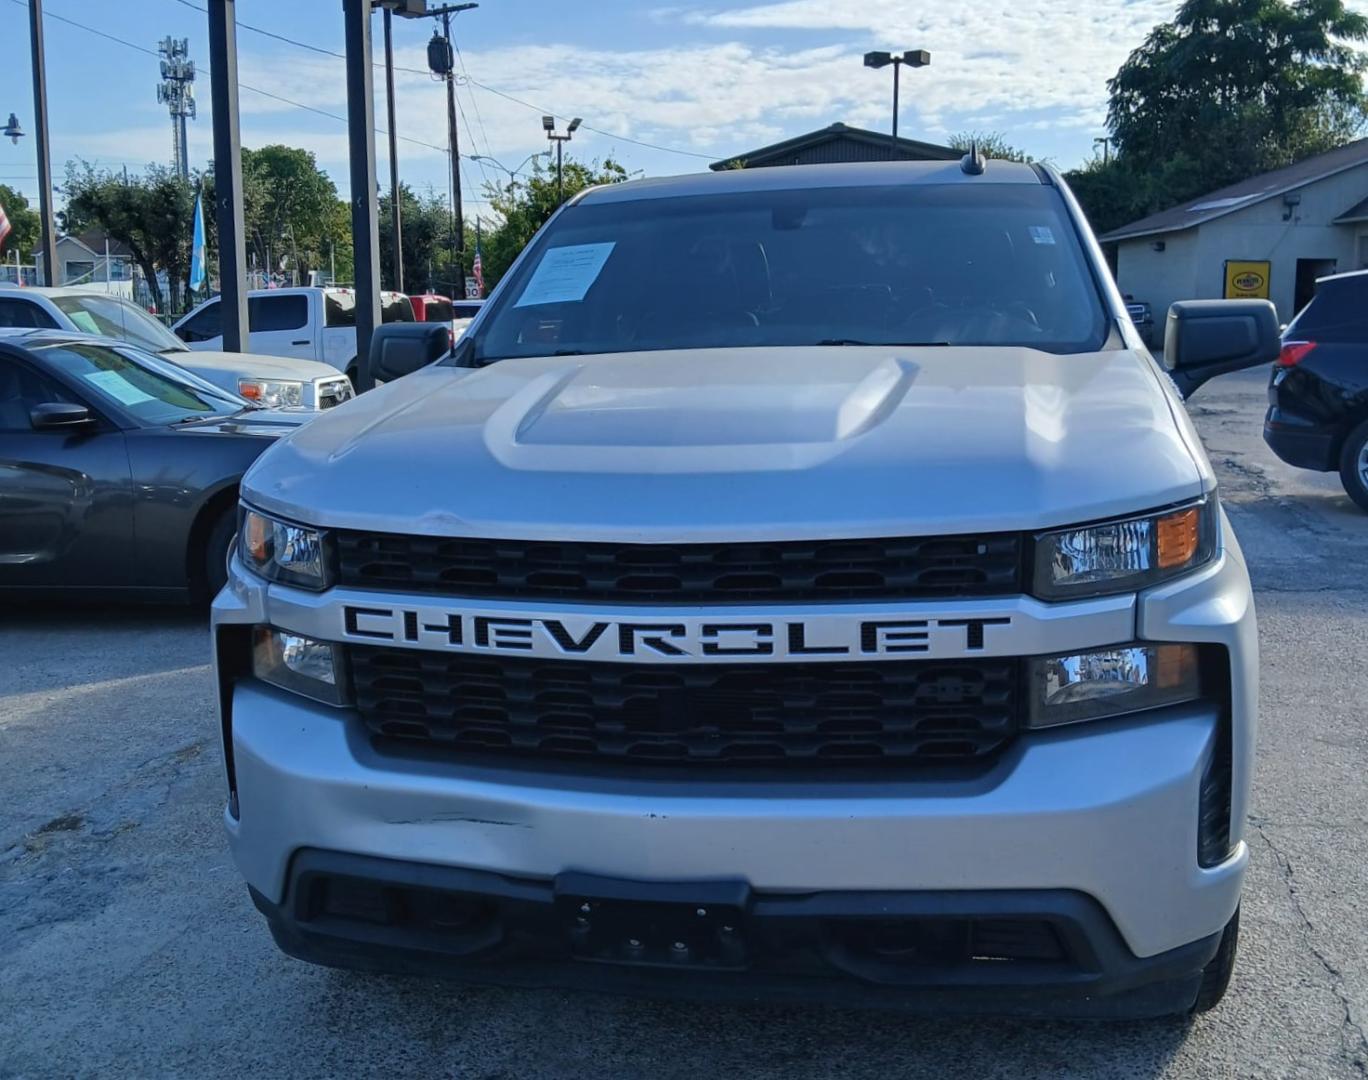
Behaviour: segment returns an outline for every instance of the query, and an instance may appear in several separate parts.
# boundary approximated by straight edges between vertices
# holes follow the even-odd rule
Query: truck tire
[[[1224,929],[1216,954],[1203,970],[1200,988],[1192,1009],[1193,1014],[1205,1013],[1215,1007],[1225,995],[1232,975],[1237,951],[1239,931],[1239,908]]]
[[[1368,512],[1368,419],[1350,431],[1344,441],[1340,456],[1339,471],[1342,484],[1347,494],[1362,509]]]
[[[210,603],[226,583],[228,551],[236,531],[236,507],[230,507],[218,516],[208,534],[204,556],[205,560],[203,569],[206,592],[205,600]]]

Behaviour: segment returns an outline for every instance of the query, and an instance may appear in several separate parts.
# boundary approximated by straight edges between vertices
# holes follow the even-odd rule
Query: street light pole
[[[541,120],[548,139],[556,144],[556,164],[558,197],[557,202],[558,207],[564,201],[563,178],[563,144],[569,141],[582,122],[581,118],[575,117],[570,121],[564,134],[560,134],[555,131],[555,117],[545,114]]]
[[[391,236],[393,277],[392,288],[398,292],[404,292],[401,209],[397,152],[396,116],[392,40],[392,10],[387,6],[383,12],[383,29],[387,96],[387,115],[389,162],[391,185]]]
[[[247,302],[245,234],[238,98],[235,0],[208,0],[212,127],[214,147],[215,216],[218,238],[221,327],[225,352],[243,352],[250,342]]]
[[[52,201],[52,186],[45,72],[45,59],[41,0],[29,0],[35,132],[35,141],[37,154],[41,227],[41,249],[44,265],[44,284],[50,287],[58,284],[56,261],[56,240]]]
[[[894,68],[892,130],[892,141],[895,154],[897,146],[899,117],[900,67],[905,64],[912,67],[922,67],[930,64],[930,53],[925,50],[909,50],[900,55],[894,54],[884,51],[869,52],[864,55],[864,66],[872,68],[881,68],[891,64]]]
[[[356,363],[356,388],[359,393],[372,389],[374,384],[369,361],[371,338],[380,321],[380,296],[374,126],[374,111],[370,20],[371,0],[344,0],[345,48],[347,59],[346,81],[349,130],[349,181],[354,255]]]
[[[486,155],[469,155],[469,160],[492,165],[509,176],[510,185],[516,182],[515,178],[520,175],[523,168],[530,162],[544,154],[549,154],[549,150],[531,154],[520,163],[516,169],[511,169],[496,159]]]

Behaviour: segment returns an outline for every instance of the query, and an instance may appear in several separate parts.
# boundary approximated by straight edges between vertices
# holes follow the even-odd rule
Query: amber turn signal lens
[[[271,522],[260,514],[248,512],[244,516],[242,531],[244,549],[251,559],[258,564],[266,562],[270,554],[270,542]]]
[[[1157,564],[1159,568],[1170,569],[1184,566],[1193,559],[1198,551],[1200,523],[1198,509],[1194,507],[1157,519]]]
[[[1153,682],[1158,688],[1171,689],[1189,684],[1196,679],[1198,658],[1196,646],[1188,644],[1166,644],[1155,647]]]

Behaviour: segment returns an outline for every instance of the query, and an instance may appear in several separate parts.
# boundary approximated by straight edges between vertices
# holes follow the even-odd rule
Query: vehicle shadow
[[[362,1018],[427,1059],[412,1059],[416,1074],[451,1075],[470,1069],[473,1075],[677,1078],[728,1077],[824,1078],[848,1075],[894,1077],[1039,1078],[1165,1075],[1192,1027],[1185,1017],[1143,1022],[1086,1022],[911,1016],[895,1011],[848,1011],[824,1008],[715,1005],[548,991],[456,987],[433,980],[388,978],[331,971],[323,1010],[340,1033],[353,1028]],[[510,1014],[537,1018],[526,1039],[477,1064],[468,1055],[478,1045],[482,1056],[492,1050],[481,1031],[507,1029]]]
[[[45,601],[0,602],[0,700],[11,694],[63,689],[72,690],[86,684],[153,675],[209,663],[207,610],[203,608],[64,603]]]

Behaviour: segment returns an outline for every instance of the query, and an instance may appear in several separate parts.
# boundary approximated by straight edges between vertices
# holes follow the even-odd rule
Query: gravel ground
[[[1335,478],[1286,469],[1261,444],[1264,372],[1249,372],[1208,385],[1191,402],[1249,560],[1258,595],[1263,654],[1263,705],[1258,774],[1248,829],[1254,857],[1245,897],[1241,955],[1230,994],[1219,1009],[1191,1023],[1097,1024],[940,1020],[804,1009],[712,1007],[543,991],[465,990],[427,981],[372,978],[308,967],[277,954],[230,861],[220,829],[221,777],[203,616],[184,612],[78,611],[0,612],[0,1076],[316,1076],[374,1074],[469,1077],[1013,1077],[1362,1077],[1368,1073],[1368,781],[1368,741],[1362,722],[1368,635],[1363,557],[1368,548],[1368,520],[1342,494]]]

